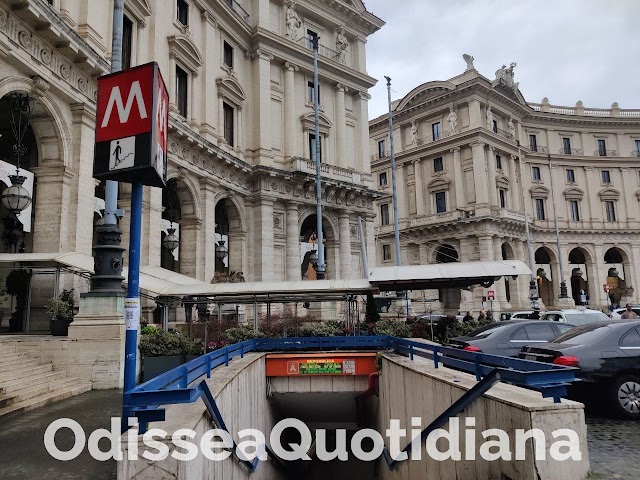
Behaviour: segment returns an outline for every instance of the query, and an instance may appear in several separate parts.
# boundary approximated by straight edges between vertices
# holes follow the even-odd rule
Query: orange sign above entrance
[[[350,375],[367,376],[376,371],[375,358],[376,354],[369,352],[361,353],[335,353],[285,354],[271,354],[266,357],[266,376],[270,377],[285,376],[315,376],[322,375],[341,376]]]

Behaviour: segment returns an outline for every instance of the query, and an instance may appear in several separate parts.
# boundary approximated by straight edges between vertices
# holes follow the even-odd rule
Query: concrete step
[[[66,372],[62,371],[50,371],[50,372],[38,374],[31,377],[23,378],[0,384],[0,395],[10,393],[27,387],[62,379],[66,377]]]
[[[0,416],[6,415],[12,413],[20,413],[44,406],[54,402],[62,400],[91,390],[91,383],[77,383],[74,385],[54,390],[46,394],[21,401],[0,409]]]
[[[14,366],[26,363],[30,360],[27,353],[13,353],[15,354],[0,355],[0,372],[11,370]]]
[[[66,378],[68,377],[58,380],[34,385],[2,395],[0,395],[0,409],[14,404],[20,402],[46,394],[53,391],[74,386],[79,384],[79,380],[76,378]]]
[[[49,372],[53,370],[53,366],[50,362],[49,364],[39,365],[15,365],[16,368],[9,371],[0,372],[0,387],[3,383],[24,378],[28,378],[44,373]]]

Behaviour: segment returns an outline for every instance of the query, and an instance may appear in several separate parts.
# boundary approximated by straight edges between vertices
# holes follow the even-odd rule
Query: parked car
[[[541,312],[538,310],[528,310],[526,311],[518,311],[510,313],[508,312],[501,312],[500,317],[500,321],[513,320],[539,320]]]
[[[449,346],[469,351],[512,357],[517,356],[523,346],[528,345],[548,342],[569,330],[572,325],[544,321],[508,320],[490,324],[476,330],[468,336],[453,337],[450,341]]]
[[[578,308],[574,309],[547,311],[541,313],[541,320],[548,320],[565,323],[569,323],[576,326],[583,325],[600,321],[607,321],[611,319],[604,313],[598,310],[594,310],[585,308]]]
[[[621,319],[621,315],[623,314],[626,309],[626,307],[621,307],[613,310],[611,314],[611,318],[615,320]],[[640,315],[640,305],[632,305],[632,311],[638,315],[639,317]]]
[[[576,375],[580,381],[573,384],[569,391],[571,397],[590,403],[603,399],[614,412],[625,417],[640,419],[640,320],[610,320],[606,322],[598,322],[576,327],[547,344],[525,346],[519,356],[525,359],[576,367],[580,369]]]

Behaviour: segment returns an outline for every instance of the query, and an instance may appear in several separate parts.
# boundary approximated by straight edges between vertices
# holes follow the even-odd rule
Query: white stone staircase
[[[91,383],[68,377],[66,372],[54,370],[52,363],[36,358],[31,357],[28,353],[17,351],[14,345],[0,344],[0,417],[10,413],[24,412],[89,391],[92,387]]]

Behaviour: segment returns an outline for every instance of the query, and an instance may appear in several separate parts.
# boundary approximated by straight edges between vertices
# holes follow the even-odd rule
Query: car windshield
[[[476,330],[469,335],[469,337],[475,337],[476,339],[485,338],[497,332],[502,331],[508,328],[512,324],[496,323],[492,323],[494,324],[487,325]]]
[[[582,345],[589,344],[603,337],[608,331],[610,327],[606,325],[592,323],[590,324],[576,327],[554,339],[551,343],[570,343],[575,345],[582,344]]]

